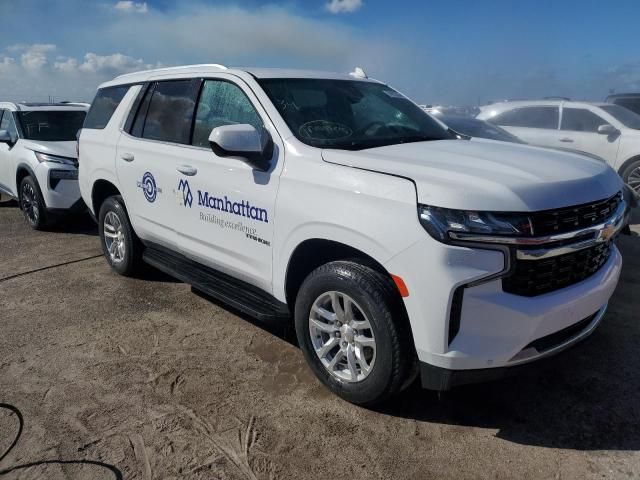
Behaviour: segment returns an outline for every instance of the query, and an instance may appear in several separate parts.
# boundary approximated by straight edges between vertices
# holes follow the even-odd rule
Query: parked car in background
[[[4,197],[16,198],[30,226],[35,229],[42,229],[59,214],[80,211],[85,208],[78,185],[78,168],[76,136],[84,121],[88,108],[87,104],[59,103],[22,103],[0,102],[0,190]]]
[[[423,386],[439,390],[506,375],[519,365],[545,358],[569,347],[590,335],[601,321],[620,274],[622,258],[612,240],[625,225],[628,213],[621,180],[604,162],[561,152],[510,143],[462,140],[400,93],[360,72],[354,75],[275,69],[228,69],[219,65],[197,65],[126,74],[100,86],[79,138],[81,156],[80,185],[83,197],[96,218],[105,259],[115,272],[132,276],[143,260],[253,317],[288,322],[293,316],[298,342],[312,371],[332,391],[355,404],[375,404],[404,389],[420,374]]]
[[[524,143],[522,140],[500,127],[491,123],[471,117],[456,115],[442,115],[434,114],[435,117],[440,120],[456,133],[473,138],[481,138],[516,143]]]
[[[628,109],[635,113],[640,115],[640,93],[624,93],[620,94],[613,94],[608,96],[605,101],[608,103],[619,105]]]
[[[640,116],[622,106],[609,103],[592,103],[555,100],[538,100],[534,101],[503,102],[482,107],[481,113],[476,117],[500,126],[529,144],[585,152],[602,158],[618,172],[625,182],[633,188],[636,192],[640,192]]]

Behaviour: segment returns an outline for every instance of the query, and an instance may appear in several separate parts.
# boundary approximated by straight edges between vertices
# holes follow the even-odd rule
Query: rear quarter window
[[[112,116],[122,99],[129,89],[129,85],[124,86],[120,86],[104,88],[98,91],[84,122],[83,128],[92,129],[104,129],[110,120]]]

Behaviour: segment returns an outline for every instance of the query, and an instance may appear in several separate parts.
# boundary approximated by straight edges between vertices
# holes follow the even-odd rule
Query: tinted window
[[[193,134],[192,144],[199,146],[209,146],[208,138],[213,128],[224,125],[235,124],[252,124],[256,129],[261,130],[263,126],[263,122],[248,98],[239,87],[229,82],[216,80],[207,80],[204,84],[198,104]]]
[[[621,122],[624,125],[629,128],[640,130],[640,116],[628,109],[617,105],[607,105],[601,107],[604,111],[611,115],[617,120]]]
[[[612,103],[619,105],[628,109],[637,114],[640,114],[640,97],[622,97],[618,98],[614,98]]]
[[[155,85],[151,85],[146,91],[142,100],[140,104],[134,121],[131,129],[130,134],[137,137],[141,137],[143,132],[146,116],[149,106],[150,100],[154,90]]]
[[[607,124],[609,123],[597,115],[586,109],[572,108],[563,108],[561,127],[562,130],[566,130],[582,132],[597,132],[599,126]]]
[[[493,123],[504,126],[521,127],[549,129],[557,129],[559,118],[559,108],[550,106],[548,107],[525,107],[513,109],[498,115],[490,120]]]
[[[192,120],[200,81],[195,79],[181,80],[161,82],[157,83],[152,95],[143,128],[142,137],[148,139],[185,144],[189,143]]]
[[[8,110],[0,111],[0,117],[2,117],[0,123],[0,130],[7,130],[11,136],[12,140],[15,141],[18,139],[18,134],[12,113]]]
[[[105,128],[122,99],[130,87],[128,86],[119,86],[117,87],[111,87],[98,90],[97,94],[93,101],[84,123],[83,128],[97,129],[101,129]]]
[[[81,111],[39,111],[22,111],[17,114],[21,125],[24,138],[33,140],[46,141],[75,141],[79,130],[83,127],[83,123],[87,112]]]
[[[264,79],[259,82],[293,133],[301,141],[314,147],[357,150],[395,144],[451,138],[448,132],[420,108],[405,97],[384,84],[363,81],[316,79]]]

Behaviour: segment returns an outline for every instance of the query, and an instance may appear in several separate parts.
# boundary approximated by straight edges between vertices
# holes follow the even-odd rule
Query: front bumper
[[[538,343],[546,348],[538,350],[533,346],[529,347],[536,351],[535,359],[529,361],[501,367],[478,369],[456,370],[436,366],[420,361],[420,375],[423,388],[439,391],[445,391],[458,386],[499,380],[504,378],[527,373],[535,368],[540,367],[548,358],[574,346],[591,335],[600,323],[606,311],[606,304],[599,311],[576,324],[530,343],[534,344]]]
[[[576,231],[545,237],[499,239],[500,244],[489,243],[496,237],[466,238],[465,246],[441,243],[428,236],[384,264],[388,271],[403,278],[410,293],[404,300],[411,326],[418,359],[423,364],[424,384],[440,388],[466,381],[460,380],[477,376],[473,371],[481,371],[481,376],[502,376],[498,369],[509,368],[543,358],[576,342],[597,325],[618,282],[622,263],[620,253],[612,241],[626,223],[628,212],[625,202],[621,202],[611,217],[604,223]],[[526,262],[540,262],[538,266],[563,258],[573,258],[574,252],[596,252],[597,266],[571,282],[554,284],[543,270],[546,284],[533,282],[533,286],[552,285],[539,290],[511,291],[503,281],[503,277],[520,279],[514,272]],[[597,253],[605,245],[610,245],[610,253],[606,259]],[[563,331],[570,331],[576,338],[561,337]]]
[[[81,198],[78,182],[78,170],[76,166],[47,162],[42,162],[36,166],[35,172],[47,209],[52,211],[73,210],[82,209],[83,203],[78,202]]]

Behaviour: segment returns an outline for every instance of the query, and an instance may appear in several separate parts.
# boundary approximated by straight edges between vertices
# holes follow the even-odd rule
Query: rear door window
[[[201,83],[200,79],[189,79],[185,80],[178,80],[158,82],[150,97],[149,103],[140,137],[148,139],[183,144],[189,144],[192,124],[198,92]],[[138,116],[142,117],[145,100],[143,100]],[[138,118],[135,119],[133,130],[139,129]]]
[[[609,123],[589,110],[577,108],[563,108],[561,129],[564,130],[582,132],[590,132],[594,133],[598,131],[598,127]]]
[[[510,110],[498,115],[489,121],[502,126],[547,129],[557,129],[559,121],[559,107],[549,106],[534,106],[530,107],[523,107]]]
[[[123,86],[111,87],[99,89],[93,101],[90,109],[86,116],[84,123],[83,128],[94,129],[104,129],[110,120],[113,114],[130,87],[127,85]]]

